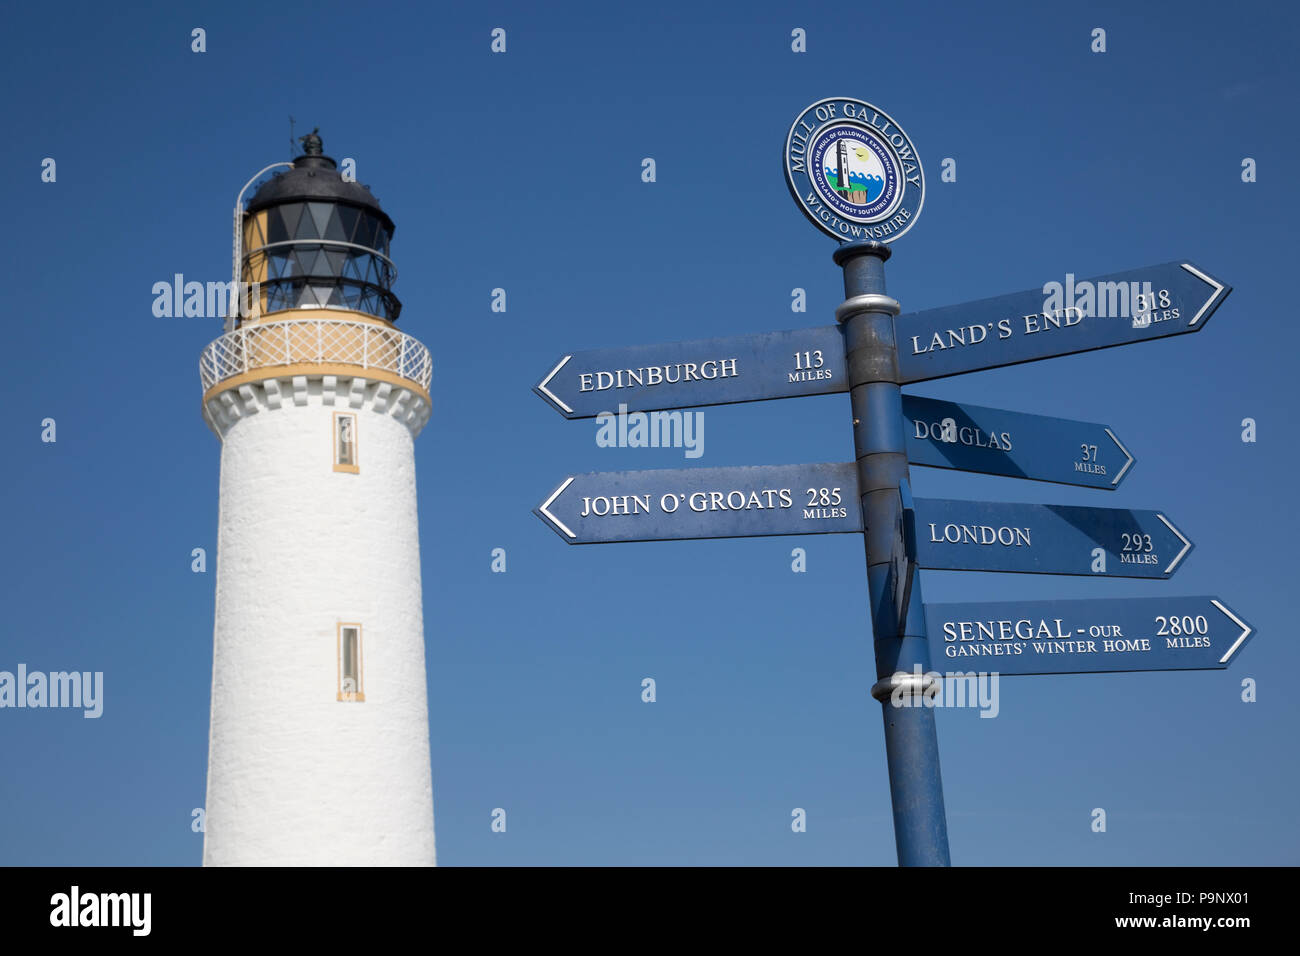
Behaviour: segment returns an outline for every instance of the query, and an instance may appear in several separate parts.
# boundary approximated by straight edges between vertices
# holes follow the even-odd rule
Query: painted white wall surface
[[[300,378],[297,398],[292,382],[261,383],[242,389],[240,416],[223,421],[214,662],[204,853],[204,865],[434,865],[435,850],[412,426],[418,428],[392,399],[399,390],[371,382],[348,398],[352,381],[341,379],[334,390]],[[338,623],[362,625],[362,702],[339,702]],[[355,414],[358,474],[334,471],[333,413]]]

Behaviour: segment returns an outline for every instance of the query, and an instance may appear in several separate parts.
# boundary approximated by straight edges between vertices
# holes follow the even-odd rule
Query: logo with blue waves
[[[810,171],[813,184],[824,202],[843,215],[856,221],[869,222],[889,213],[899,197],[900,168],[886,146],[872,133],[854,124],[828,124],[812,142],[810,153],[817,165]]]
[[[829,167],[824,170],[825,175],[834,190],[852,203],[863,206],[876,200],[884,190],[885,183],[882,176],[873,172],[864,173],[853,169],[847,159],[841,155],[838,162],[848,170],[847,182],[843,181],[839,168]],[[855,152],[858,159],[866,159],[870,155],[865,149],[857,148]],[[842,148],[845,141],[841,140],[838,145]]]
[[[801,209],[821,230],[843,241],[865,239],[889,242],[909,229],[923,201],[924,181],[919,158],[908,136],[885,114],[863,101],[835,97],[811,105],[796,120],[787,139],[784,159],[788,186]]]

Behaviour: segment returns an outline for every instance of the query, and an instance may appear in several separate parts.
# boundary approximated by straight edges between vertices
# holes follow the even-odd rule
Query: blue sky
[[[1229,671],[1006,678],[996,720],[953,709],[937,714],[953,862],[958,864],[1294,864],[1300,856],[1295,816],[1297,696],[1285,682],[1299,667],[1292,584],[1297,562],[1294,279],[1295,11],[1270,4],[1017,4],[975,9],[913,4],[853,9],[837,4],[464,5],[212,4],[142,10],[56,3],[6,10],[1,34],[8,225],[0,244],[8,280],[3,489],[7,546],[0,553],[6,623],[0,669],[104,671],[105,713],[0,709],[0,864],[198,864],[202,852],[190,812],[204,803],[220,446],[199,417],[198,352],[221,332],[219,320],[153,317],[153,282],[229,278],[231,205],[241,184],[266,163],[289,158],[288,117],[321,129],[328,155],[351,158],[393,219],[402,327],[434,352],[434,416],[417,447],[438,861],[443,864],[894,864],[895,854],[879,707],[866,693],[874,678],[861,537],[836,535],[566,547],[530,510],[567,474],[583,471],[848,461],[854,456],[845,394],[705,409],[705,450],[598,448],[594,422],[567,422],[530,390],[564,351],[830,324],[842,293],[831,241],[806,222],[788,195],[776,157],[793,117],[817,98],[853,95],[886,109],[917,143],[928,175],[924,209],[887,264],[889,292],[914,311],[1187,257],[1235,287],[1202,333],[909,386],[914,394],[1110,424],[1138,460],[1115,493],[915,467],[917,496],[1161,509],[1197,544],[1169,582],[924,571],[930,602],[1217,594],[1259,630]],[[190,572],[194,547],[209,549],[208,573]],[[507,549],[508,573],[490,573],[491,549]],[[808,572],[791,573],[791,548],[807,549]],[[492,28],[507,30],[507,53],[488,51]],[[490,832],[492,808],[507,808],[507,833]],[[1093,27],[1107,30],[1107,53],[1089,52]],[[1257,679],[1258,702],[1240,701],[1242,678]],[[192,28],[207,30],[207,53],[190,52]],[[1107,809],[1107,833],[1090,831],[1092,808]],[[1242,418],[1257,419],[1258,442],[1241,442]],[[807,810],[807,833],[790,832],[793,807]],[[808,53],[790,51],[792,29],[807,30]],[[1258,182],[1241,182],[1242,158],[1257,160]],[[794,287],[807,289],[808,312],[791,313]],[[940,182],[942,158],[956,159],[957,182]],[[42,158],[57,160],[57,182],[41,182]],[[57,420],[57,443],[39,440],[45,417]],[[656,159],[657,182],[641,182],[642,158]],[[645,676],[657,680],[658,701],[640,701]],[[489,310],[496,287],[507,289],[507,312]]]

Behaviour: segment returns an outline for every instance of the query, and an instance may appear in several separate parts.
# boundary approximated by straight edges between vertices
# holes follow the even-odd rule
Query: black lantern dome
[[[257,190],[244,212],[243,281],[260,283],[263,313],[299,308],[352,310],[395,322],[402,306],[391,290],[397,272],[388,254],[395,226],[368,188],[340,176],[335,160],[323,154],[321,138],[315,132],[303,137],[304,152],[287,172],[274,175]]]

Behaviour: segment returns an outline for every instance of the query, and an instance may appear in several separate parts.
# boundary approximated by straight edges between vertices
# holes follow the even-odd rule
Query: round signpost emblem
[[[794,122],[787,137],[783,156],[787,185],[802,211],[820,230],[842,241],[871,240],[890,243],[908,230],[920,212],[924,195],[924,177],[920,158],[910,138],[887,114],[870,104],[852,98],[834,97],[810,105]]]

